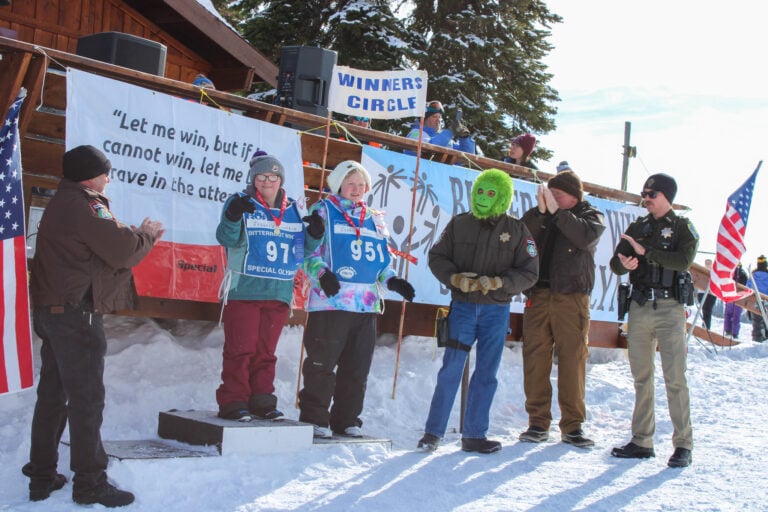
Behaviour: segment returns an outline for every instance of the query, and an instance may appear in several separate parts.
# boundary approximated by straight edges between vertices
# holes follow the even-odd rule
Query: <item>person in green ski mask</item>
[[[487,439],[490,409],[497,386],[496,377],[509,325],[510,303],[513,296],[534,285],[538,277],[538,251],[534,240],[526,226],[508,212],[513,196],[513,184],[509,174],[497,169],[489,169],[479,174],[472,187],[470,212],[459,214],[450,220],[439,240],[429,251],[429,267],[437,279],[450,290],[452,299],[448,319],[448,337],[423,436],[417,446],[420,450],[431,451],[436,449],[445,433],[466,360],[473,344],[477,341],[477,359],[469,386],[462,435],[462,450],[469,452],[492,453],[501,450],[501,442]]]

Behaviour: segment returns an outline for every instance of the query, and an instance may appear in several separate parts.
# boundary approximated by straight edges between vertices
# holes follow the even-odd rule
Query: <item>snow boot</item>
[[[566,434],[564,432],[561,436],[562,441],[577,447],[581,448],[594,447],[594,441],[584,436],[584,432],[580,429],[578,429],[573,431]]]
[[[417,449],[428,452],[435,451],[438,447],[440,443],[440,438],[432,434],[426,433],[419,441],[417,445]]]
[[[462,438],[461,442],[462,444],[462,450],[466,452],[476,452],[484,454],[491,454],[500,451],[502,447],[500,442],[496,441],[492,441],[485,438]]]
[[[105,482],[90,490],[85,492],[74,490],[72,498],[75,503],[86,505],[89,504],[100,504],[109,508],[121,507],[133,503],[135,498],[133,494],[129,492],[120,490],[107,482]]]
[[[30,501],[41,501],[47,499],[53,491],[61,489],[67,482],[67,478],[63,475],[55,472],[52,478],[41,478],[33,476],[31,463],[27,463],[22,469],[22,473],[26,476],[30,477],[29,490],[29,497]]]
[[[527,430],[519,435],[519,440],[525,442],[529,442],[540,443],[548,440],[549,437],[548,430],[541,427],[535,426],[530,426]]]

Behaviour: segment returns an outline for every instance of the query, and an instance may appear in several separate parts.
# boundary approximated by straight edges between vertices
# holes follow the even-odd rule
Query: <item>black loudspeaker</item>
[[[76,51],[77,55],[160,76],[164,76],[167,50],[166,46],[160,43],[133,35],[119,32],[105,32],[79,37]]]
[[[337,60],[337,52],[316,47],[300,46],[286,46],[281,48],[280,64],[278,79],[278,88],[276,101],[279,105],[320,116],[327,116],[328,91],[332,75],[332,70]]]

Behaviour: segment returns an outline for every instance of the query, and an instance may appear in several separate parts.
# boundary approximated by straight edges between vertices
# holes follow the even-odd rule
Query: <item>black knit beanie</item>
[[[93,146],[89,145],[81,145],[70,150],[65,153],[62,160],[62,169],[64,178],[78,182],[88,180],[110,172],[111,168],[111,162],[102,152]]]
[[[649,189],[662,192],[670,203],[673,203],[677,190],[677,184],[673,177],[663,173],[657,173],[649,177],[644,184],[643,189]]]

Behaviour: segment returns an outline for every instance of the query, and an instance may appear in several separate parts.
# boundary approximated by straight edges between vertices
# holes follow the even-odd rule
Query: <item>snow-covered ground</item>
[[[768,463],[768,410],[763,404],[767,394],[768,345],[749,342],[751,327],[745,322],[736,348],[715,348],[692,340],[689,346],[689,375],[695,443],[692,467],[672,470],[665,464],[673,449],[662,375],[657,372],[656,459],[620,460],[610,456],[610,448],[628,442],[634,393],[624,350],[592,348],[587,379],[588,420],[584,430],[597,441],[594,450],[578,449],[559,442],[557,406],[551,440],[540,445],[517,442],[517,434],[527,426],[522,385],[520,347],[505,350],[488,436],[503,441],[503,451],[490,455],[466,454],[460,450],[457,405],[450,424],[453,430],[436,453],[426,454],[413,450],[422,431],[441,357],[432,338],[407,337],[403,340],[396,397],[391,399],[397,345],[378,345],[368,387],[363,429],[367,434],[393,439],[392,450],[381,444],[325,445],[288,455],[238,456],[157,460],[110,461],[109,475],[119,486],[135,493],[138,500],[127,510],[144,511],[408,511],[451,511],[680,510],[741,511],[768,510],[765,474]],[[158,412],[173,409],[214,410],[224,332],[213,324],[200,322],[157,322],[146,319],[107,317],[109,352],[106,365],[107,403],[102,433],[105,440],[156,439]],[[40,503],[27,502],[27,480],[19,470],[28,457],[30,424],[35,398],[34,389],[0,398],[0,510],[57,512],[80,509],[71,500],[71,484]],[[279,345],[276,385],[281,407],[289,419],[299,417],[294,405],[302,328],[286,327]],[[62,446],[59,471],[70,477],[68,448]],[[722,319],[713,318],[713,327],[721,329]]]

